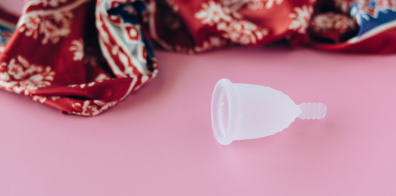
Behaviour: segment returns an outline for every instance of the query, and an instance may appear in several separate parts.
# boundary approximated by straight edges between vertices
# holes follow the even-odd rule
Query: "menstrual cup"
[[[223,145],[228,145],[234,140],[241,140],[258,138],[272,135],[286,128],[298,117],[302,119],[320,119],[326,116],[326,106],[321,103],[304,103],[297,105],[285,94],[280,91],[264,86],[250,84],[234,83],[227,79],[222,79],[217,82],[213,92],[211,106],[211,113],[212,127],[216,138],[219,143]]]

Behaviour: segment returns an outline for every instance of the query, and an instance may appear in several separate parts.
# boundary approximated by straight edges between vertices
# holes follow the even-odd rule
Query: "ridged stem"
[[[326,105],[322,103],[302,103],[298,105],[301,109],[302,112],[301,113],[298,117],[301,119],[320,119],[324,117],[325,117],[327,108],[326,109]]]

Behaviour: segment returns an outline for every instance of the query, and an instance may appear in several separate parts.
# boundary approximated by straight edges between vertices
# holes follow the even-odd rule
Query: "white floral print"
[[[70,51],[74,52],[73,60],[76,61],[81,61],[83,59],[84,55],[84,47],[83,40],[81,39],[77,40],[73,40],[71,43],[71,45],[69,49]]]
[[[15,63],[15,59],[12,59],[9,64],[8,67],[8,71],[7,73],[12,76],[16,79],[21,79],[23,77],[24,73],[23,66],[21,64]]]
[[[69,35],[71,31],[71,25],[73,17],[73,12],[54,12],[54,13],[47,15],[31,14],[30,16],[22,18],[17,26],[20,26],[19,32],[25,32],[25,36],[32,36],[33,39],[37,39],[39,33],[44,35],[44,36],[41,42],[43,44],[47,44],[50,40],[54,45],[58,42],[61,37],[65,37]]]
[[[90,105],[90,101],[85,101],[83,107],[82,105],[82,110],[81,114],[87,116],[94,116],[100,113],[100,111],[96,105]]]
[[[292,21],[289,27],[290,30],[297,30],[298,33],[304,34],[306,31],[306,30],[308,27],[311,15],[313,13],[313,9],[312,6],[309,6],[303,5],[301,8],[297,7],[294,8],[294,13],[290,13],[289,17],[293,20]]]
[[[97,82],[102,82],[100,81],[111,79],[111,77],[106,74],[102,73],[98,75],[94,80]]]
[[[22,94],[28,95],[31,90],[35,90],[39,88],[46,87],[51,85],[51,83],[54,79],[55,72],[52,71],[50,66],[45,67],[32,64],[29,64],[29,62],[21,56],[18,56],[16,59],[12,58],[8,64],[4,62],[0,65],[0,87],[5,89],[11,91]]]
[[[57,100],[61,98],[60,96],[47,96],[49,97],[35,95],[31,98],[35,101],[39,101],[37,102],[43,103],[48,100],[56,101]]]
[[[314,17],[310,25],[315,32],[326,32],[332,30],[336,30],[341,33],[344,33],[351,29],[357,28],[356,27],[354,21],[350,18],[346,16],[339,14],[334,14],[331,13],[327,14],[321,14]]]
[[[50,96],[47,98],[49,98],[54,101],[60,99],[60,96]]]
[[[183,49],[179,50],[176,51],[181,52],[193,54],[195,50],[195,52],[200,52],[210,50],[214,48],[219,48],[227,45],[227,41],[223,38],[216,36],[213,36],[209,37],[208,41],[204,41],[202,45],[203,46],[196,46],[193,50],[189,51],[190,50],[184,49],[187,51],[183,51]]]
[[[203,9],[202,9],[198,12],[195,15],[195,17],[201,20],[202,24],[207,24],[212,25],[216,23],[218,23],[223,20],[224,21],[231,21],[232,19],[229,14],[230,14],[230,10],[227,8],[223,8],[221,4],[211,1],[207,4],[208,3],[203,3],[202,5]]]
[[[82,104],[82,106],[80,102],[76,102],[71,106],[77,111],[75,111],[71,113],[81,115],[88,116],[95,116],[99,114],[118,103],[118,101],[106,102],[99,100],[87,100]]]
[[[87,2],[89,0],[79,0],[69,4],[60,7],[56,9],[35,11],[34,10],[26,13],[22,16],[18,22],[17,27],[19,27],[19,32],[25,34],[25,36],[30,36],[34,39],[37,39],[39,34],[43,35],[41,42],[43,45],[49,42],[55,44],[59,41],[61,37],[67,37],[71,32],[71,27],[74,16],[72,10],[76,8],[82,4]],[[46,5],[55,6],[53,7],[59,6],[59,3],[68,2],[64,0],[36,0],[35,3],[42,3]]]
[[[244,44],[246,45],[251,43],[255,44],[258,40],[262,39],[262,38],[269,33],[266,29],[259,30],[257,26],[254,24],[250,22],[246,21],[232,21],[229,25],[225,25],[221,24],[218,26],[218,30],[224,30],[225,32],[222,37],[228,38],[232,41],[237,43]]]
[[[41,4],[44,7],[50,6],[51,7],[58,7],[61,3],[65,3],[68,1],[66,0],[31,0],[27,3],[29,3],[29,5],[37,5]]]
[[[38,29],[41,22],[40,18],[37,15],[33,16],[35,15],[23,18],[25,20],[24,22],[24,26],[22,26],[19,30],[20,32],[24,32],[25,30],[25,35],[28,36],[32,36],[33,39],[37,39],[38,33]]]
[[[227,6],[234,10],[238,10],[245,5],[246,5],[247,8],[252,10],[263,9],[261,8],[271,9],[276,3],[276,5],[280,5],[283,1],[284,0],[222,0],[223,5]]]
[[[33,100],[38,102],[43,103],[47,100],[47,97],[42,96],[38,96],[36,95],[32,97]]]
[[[215,25],[217,30],[222,32],[222,37],[230,40],[236,43],[247,45],[250,44],[255,44],[259,40],[261,40],[264,36],[268,35],[268,30],[265,28],[259,28],[254,24],[248,21],[242,19],[242,16],[238,13],[222,5],[222,4],[211,1],[208,3],[203,3],[200,11],[195,14],[195,17],[200,20],[202,24],[206,24],[210,26]],[[203,44],[203,48],[211,48],[210,46],[206,47]],[[212,39],[209,43],[208,41],[207,44],[212,43]],[[218,43],[217,41],[213,43]]]

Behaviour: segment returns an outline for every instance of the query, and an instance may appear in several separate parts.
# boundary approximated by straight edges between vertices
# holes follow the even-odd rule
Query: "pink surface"
[[[18,16],[22,13],[21,12],[23,5],[24,0],[0,0],[0,8],[2,8],[8,12],[17,16]]]
[[[59,111],[30,100],[26,97],[0,90],[0,196],[82,196],[89,195],[102,196],[115,195],[119,196],[140,195],[285,195],[303,196],[366,195],[396,195],[396,76],[396,56],[367,56],[339,54],[303,49],[291,51],[280,47],[254,48],[237,47],[193,56],[156,51],[160,69],[158,77],[116,106],[98,117],[86,117],[63,115]],[[238,82],[265,85],[282,91],[290,96],[296,103],[321,101],[328,106],[327,116],[321,120],[296,120],[290,127],[275,135],[255,140],[235,141],[230,146],[221,146],[215,139],[211,128],[210,113],[211,94],[215,83],[222,78],[228,78],[233,82]]]

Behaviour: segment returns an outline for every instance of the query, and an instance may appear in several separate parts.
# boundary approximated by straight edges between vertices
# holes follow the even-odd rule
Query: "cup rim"
[[[223,78],[217,82],[214,88],[212,96],[211,109],[211,116],[212,126],[215,137],[219,143],[223,145],[227,145],[231,143],[236,137],[237,129],[237,117],[236,113],[238,110],[237,94],[234,85],[230,80]],[[228,106],[228,117],[227,130],[222,131],[219,125],[220,121],[219,118],[216,118],[218,107],[220,95],[222,89],[224,89],[227,96]]]

